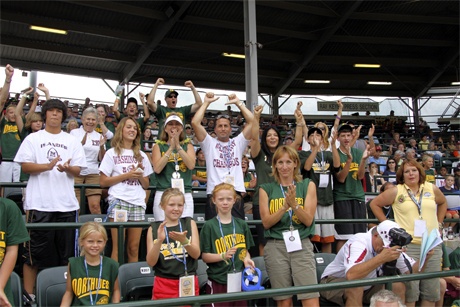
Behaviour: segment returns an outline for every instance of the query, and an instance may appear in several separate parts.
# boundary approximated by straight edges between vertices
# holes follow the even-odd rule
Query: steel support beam
[[[257,53],[258,46],[257,37],[256,12],[256,7],[255,0],[243,0],[244,12],[244,29],[245,51],[245,77],[246,97],[246,101],[250,101],[247,107],[253,110],[258,101],[258,76]]]

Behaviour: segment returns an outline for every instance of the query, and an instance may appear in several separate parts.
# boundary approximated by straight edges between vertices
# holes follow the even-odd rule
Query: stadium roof
[[[11,64],[19,69],[47,71],[142,83],[154,83],[158,77],[164,77],[166,84],[181,85],[190,78],[198,87],[245,91],[245,60],[221,56],[224,53],[245,54],[243,1],[9,1],[1,0],[1,40],[0,65]],[[258,55],[258,80],[260,93],[273,94],[378,96],[394,96],[417,97],[424,95],[432,87],[449,87],[453,81],[459,81],[459,1],[411,1],[256,1],[256,12]],[[67,30],[66,36],[30,30],[31,25]],[[353,64],[381,64],[380,68],[356,68]],[[330,83],[316,84],[304,83],[308,80],[329,80]],[[391,82],[391,85],[369,85],[368,81]]]

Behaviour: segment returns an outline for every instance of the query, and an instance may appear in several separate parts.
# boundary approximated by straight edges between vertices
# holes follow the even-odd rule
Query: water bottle
[[[450,227],[449,225],[448,230],[447,236],[448,240],[452,240],[454,239],[454,235],[451,225]]]

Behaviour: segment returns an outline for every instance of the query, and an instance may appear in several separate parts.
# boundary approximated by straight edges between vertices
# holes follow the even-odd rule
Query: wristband
[[[186,240],[184,243],[181,243],[183,247],[186,247],[191,245],[190,242],[190,241],[187,237]]]
[[[439,222],[438,225],[439,228],[442,229],[444,228],[444,223],[443,222]]]
[[[243,104],[243,102],[240,102],[238,105],[240,108]]]
[[[224,252],[223,251],[220,255],[223,261],[227,264],[228,264],[228,262],[225,257],[226,253]]]
[[[336,119],[341,120],[341,117],[340,116],[336,116]]]
[[[166,153],[163,155],[169,159],[170,155],[171,154],[166,154]]]
[[[9,80],[9,81],[5,79],[5,83],[9,83],[7,84],[11,83],[11,80]]]
[[[297,204],[295,208],[294,209],[294,210],[298,210],[300,206]]]

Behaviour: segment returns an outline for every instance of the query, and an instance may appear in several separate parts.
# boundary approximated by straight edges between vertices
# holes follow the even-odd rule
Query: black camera
[[[390,243],[390,247],[397,246],[405,246],[409,244],[412,240],[412,236],[403,229],[401,228],[393,228],[389,231]],[[383,276],[394,276],[400,274],[400,270],[396,267],[397,260],[393,260],[393,261],[385,263],[382,268],[383,272]],[[406,265],[409,262],[405,261]]]
[[[412,239],[412,236],[403,229],[401,228],[392,228],[389,232],[389,236],[391,241],[390,243],[390,247],[395,246],[405,246],[411,243]]]

